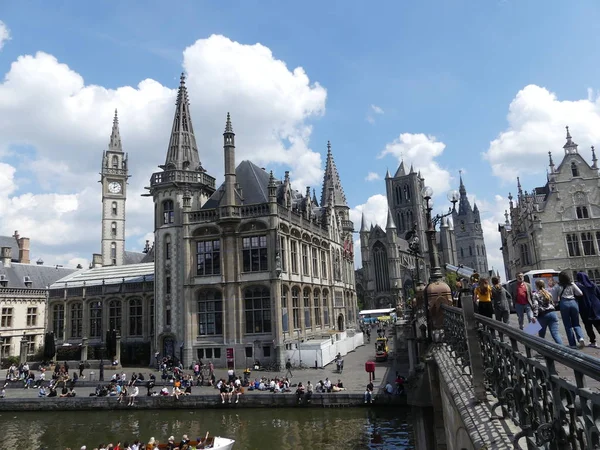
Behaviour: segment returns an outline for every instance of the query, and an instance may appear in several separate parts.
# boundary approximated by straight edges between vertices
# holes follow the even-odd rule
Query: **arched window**
[[[97,300],[92,300],[89,305],[90,323],[90,330],[89,337],[93,338],[97,338],[102,337],[102,305],[101,301]]]
[[[375,287],[377,292],[384,292],[389,291],[389,276],[387,252],[383,244],[378,241],[373,247],[373,253],[375,280]]]
[[[576,209],[576,214],[578,219],[585,219],[589,218],[589,215],[588,210],[586,206],[577,206]]]
[[[119,160],[117,155],[113,155],[112,158],[112,165],[113,169],[118,169],[119,167]]]
[[[282,285],[281,298],[282,322],[282,328],[283,332],[289,332],[289,322],[288,303],[288,299],[289,291],[287,286]]]
[[[63,338],[64,326],[64,322],[65,318],[64,316],[65,312],[64,305],[58,304],[53,306],[53,312],[52,329],[56,338],[61,339]]]
[[[311,318],[310,289],[306,288],[305,288],[303,292],[304,314],[304,324],[306,329],[310,328],[312,327],[311,320]]]
[[[171,258],[171,236],[167,234],[165,237],[165,244],[164,242],[165,249],[164,247],[165,253],[165,258],[166,260],[170,260]]]
[[[324,318],[324,326],[329,326],[330,322],[329,316],[328,291],[324,290],[322,294],[322,299]]]
[[[221,292],[216,290],[203,290],[198,293],[198,335],[202,336],[209,335],[223,335],[223,305]]]
[[[271,307],[270,292],[268,288],[262,286],[258,286],[245,289],[244,293],[245,311],[246,325],[245,329],[247,334],[262,333],[270,333],[272,329],[271,322]]]
[[[109,301],[109,330],[115,330],[121,333],[122,312],[121,307],[122,309],[122,304],[120,300],[115,300]]]
[[[410,188],[408,185],[405,185],[404,188],[404,195],[406,200],[409,201],[411,197]]]
[[[112,222],[111,225],[111,234],[112,236],[116,236],[117,234],[117,224],[116,222]]]
[[[162,203],[163,211],[163,224],[170,224],[174,222],[174,204],[172,200],[167,200]]]
[[[70,313],[71,325],[71,335],[70,333],[71,338],[82,338],[83,313],[82,302],[71,303]]]
[[[142,303],[141,299],[131,299],[129,302],[129,336],[142,336],[143,332],[142,328],[143,318],[143,312]]]
[[[113,201],[111,207],[111,211],[113,216],[116,216],[118,212],[117,202]]]
[[[579,176],[579,171],[577,166],[575,162],[573,161],[571,164],[571,166],[572,176],[575,177]]]
[[[314,310],[315,322],[315,326],[321,327],[322,323],[321,316],[321,312],[320,295],[319,290],[315,290],[313,294],[313,302]]]
[[[299,306],[299,288],[293,287],[291,292],[292,296],[292,306],[293,328],[295,329],[300,329]]]

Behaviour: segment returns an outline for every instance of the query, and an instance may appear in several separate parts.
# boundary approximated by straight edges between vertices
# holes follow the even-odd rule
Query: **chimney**
[[[102,254],[100,254],[94,253],[92,257],[92,268],[95,268],[102,267],[103,264],[102,263],[103,261]]]
[[[13,237],[18,241],[20,236],[18,232],[18,230],[15,230]]]
[[[12,248],[10,247],[0,247],[0,261],[3,263],[4,267],[11,267],[12,253]]]
[[[19,248],[19,262],[25,264],[30,264],[30,238],[23,237],[18,239],[18,235],[16,230],[15,232],[15,236],[17,240]]]

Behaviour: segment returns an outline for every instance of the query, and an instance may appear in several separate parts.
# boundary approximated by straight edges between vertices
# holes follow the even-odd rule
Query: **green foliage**
[[[4,369],[8,369],[12,364],[18,365],[20,361],[20,358],[16,356],[10,356],[1,360],[1,367]]]
[[[456,284],[458,280],[457,275],[455,272],[449,272],[451,271],[445,273],[445,280],[448,285],[451,289],[453,292],[456,288]]]

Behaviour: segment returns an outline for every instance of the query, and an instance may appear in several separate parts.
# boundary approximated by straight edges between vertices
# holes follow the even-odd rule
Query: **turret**
[[[224,147],[224,164],[225,186],[225,191],[224,200],[221,204],[221,206],[232,206],[236,204],[235,194],[236,188],[235,155],[235,135],[232,126],[229,111],[227,114],[225,130],[223,134],[224,140],[223,149]]]

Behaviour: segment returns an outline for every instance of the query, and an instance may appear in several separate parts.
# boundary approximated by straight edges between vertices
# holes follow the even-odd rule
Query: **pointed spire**
[[[361,224],[360,233],[369,231],[367,229],[365,216],[364,212],[362,212],[361,219]]]
[[[190,114],[188,94],[185,82],[185,76],[182,72],[176,100],[176,106],[171,135],[164,169],[169,170],[175,169],[180,170],[186,169],[195,171],[200,169],[200,163],[198,151]]]
[[[595,153],[595,149],[594,146],[591,146],[592,154],[592,161],[593,163],[592,168],[596,169],[598,168],[597,164],[597,160],[598,161]]]
[[[518,193],[520,197],[521,195],[522,197],[523,193],[522,187],[520,181],[520,177],[517,177],[517,181]]]
[[[122,147],[120,134],[119,129],[119,125],[117,109],[115,111],[109,145],[108,148],[109,151],[114,151],[123,152]]]
[[[414,172],[413,164],[411,164],[409,172],[409,174],[413,174]],[[420,175],[420,170],[419,173]]]
[[[388,211],[387,220],[386,229],[396,229],[396,227],[394,223],[393,217],[390,209],[388,207]]]
[[[573,143],[572,138],[568,126],[566,126],[566,138],[567,142],[566,143],[563,147],[565,151],[565,154],[577,153],[577,149],[578,145],[574,142]]]
[[[227,112],[226,125],[225,129],[225,133],[233,133],[233,129],[232,127],[230,114],[231,113]]]
[[[406,174],[405,172],[404,161],[402,160],[394,176],[394,178],[399,178],[397,177],[405,176]]]
[[[391,178],[391,175],[389,171],[389,168],[387,168],[385,178],[387,179]]]
[[[324,174],[321,199],[320,203],[321,207],[330,206],[335,206],[348,207],[345,195],[341,183],[338,171],[335,164],[331,150],[331,144],[328,140],[327,147],[327,154],[326,165]]]
[[[554,173],[554,170],[555,166],[552,158],[552,154],[550,150],[548,153],[549,159],[549,166],[551,169],[551,173]]]
[[[312,202],[313,204],[318,207],[319,205],[317,200],[316,193],[315,189],[313,187],[313,191]]]
[[[463,182],[462,175],[462,170],[459,170],[459,177],[460,181],[459,192],[460,195],[459,200],[458,215],[465,215],[472,211],[465,187]]]

